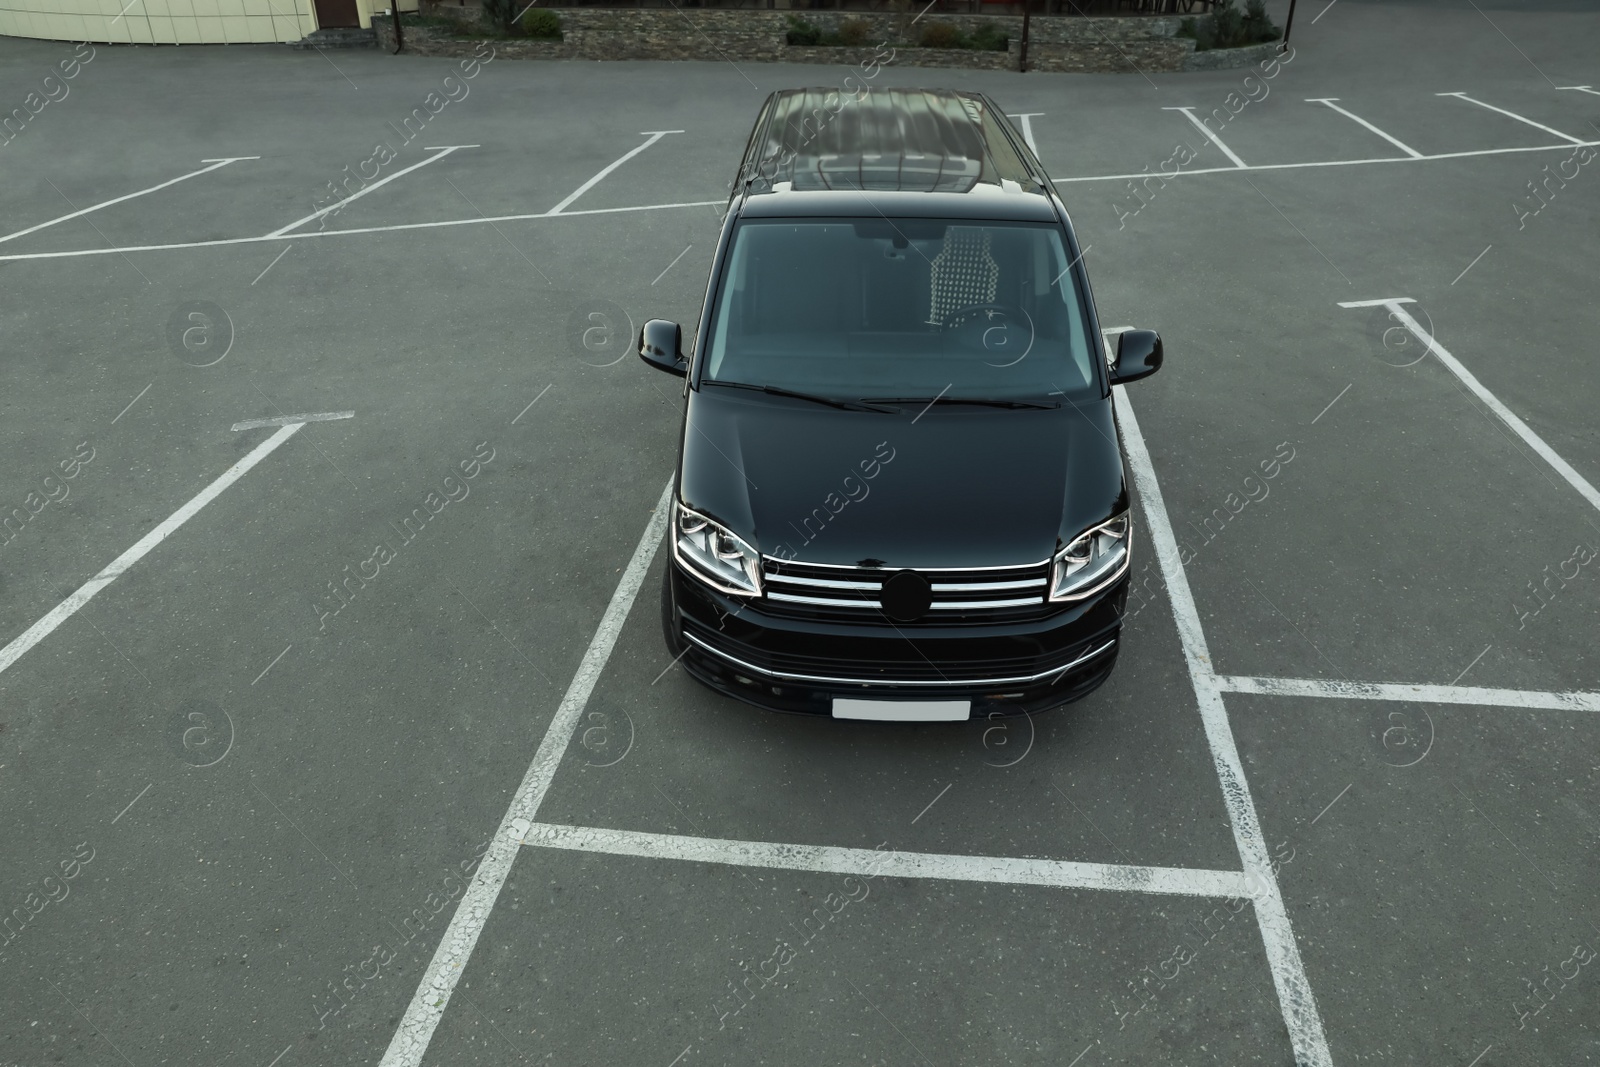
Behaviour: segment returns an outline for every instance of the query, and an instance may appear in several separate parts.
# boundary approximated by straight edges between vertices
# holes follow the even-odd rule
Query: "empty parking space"
[[[1271,833],[1292,841],[1296,858],[1279,872],[1287,894],[1304,902],[1295,917],[1333,1042],[1350,1062],[1458,1060],[1465,1064],[1492,1046],[1484,1062],[1585,1062],[1592,1055],[1593,1023],[1572,982],[1574,945],[1593,945],[1594,933],[1585,871],[1570,843],[1595,829],[1596,783],[1584,752],[1593,748],[1594,713],[1328,700],[1273,701],[1237,695],[1230,700],[1242,750],[1261,769],[1255,780]],[[1385,991],[1332,966],[1359,939],[1373,972],[1398,976]]]
[[[1175,107],[1217,107],[1245,72],[1112,78],[886,69],[884,82],[979,87],[1021,114],[1062,190],[1085,242],[1103,322],[1161,329],[1169,365],[1120,402],[1140,504],[1133,590],[1118,673],[1088,700],[1042,717],[903,729],[769,715],[709,692],[673,665],[658,631],[660,500],[674,457],[682,385],[629,359],[630,337],[649,316],[695,323],[718,223],[711,206],[616,210],[719,199],[761,97],[726,63],[588,67],[494,60],[383,173],[387,181],[322,222],[315,192],[451,69],[450,61],[305,54],[101,49],[75,96],[14,144],[0,249],[11,363],[5,498],[25,516],[0,550],[8,643],[280,428],[236,423],[352,410],[353,418],[308,422],[4,670],[0,763],[11,907],[75,861],[70,895],[38,909],[8,942],[0,1058],[81,1062],[706,1063],[1588,1062],[1594,1036],[1572,960],[1594,933],[1580,858],[1594,826],[1595,576],[1574,546],[1600,545],[1600,513],[1390,311],[1345,304],[1392,296],[1581,479],[1600,480],[1590,411],[1583,231],[1598,204],[1585,167],[1523,219],[1508,205],[1588,134],[1586,93],[1552,88],[1475,12],[1448,26],[1480,59],[1338,69],[1347,0],[1306,33],[1300,52],[1196,157],[1219,169],[1132,193],[1123,178],[1206,136]],[[218,84],[204,121],[153,118],[148,145],[126,140],[127,86]],[[1540,62],[1569,50],[1570,22],[1518,14],[1505,27]],[[767,67],[758,84],[827,84],[819,68]],[[528,108],[555,93],[586,102],[580,114]],[[1287,166],[1365,156],[1408,160],[1347,167]],[[61,466],[85,440],[96,452],[69,481]],[[255,155],[144,193],[229,155]],[[44,182],[65,166],[71,207]]]
[[[477,1008],[453,1011],[438,1033],[431,1059],[458,1064],[504,1062],[508,1042],[528,1057],[598,1063],[627,1059],[712,1063],[909,1062],[989,1063],[1031,1059],[1066,1062],[1092,1048],[1103,1063],[1136,1063],[1183,1053],[1203,1031],[1222,1056],[1246,1062],[1279,1045],[1277,1010],[1258,941],[1247,918],[1219,902],[832,874],[798,874],[541,851],[522,857],[459,989]],[[1174,979],[1158,1006],[1138,996],[1141,968],[1162,966]],[[1001,917],[1025,936],[996,940],[991,931]],[[1161,931],[1160,954],[1142,959],[1152,929]],[[1194,958],[1186,966],[1170,962],[1179,945]],[[541,985],[546,973],[565,976],[561,989]]]

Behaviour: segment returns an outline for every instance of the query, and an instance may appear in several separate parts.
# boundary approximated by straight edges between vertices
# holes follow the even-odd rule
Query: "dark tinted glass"
[[[906,219],[754,220],[741,223],[718,297],[704,377],[713,380],[775,386],[841,398],[933,396],[1038,399],[1061,393],[1075,399],[1099,394],[1082,299],[1058,228],[1051,225]]]

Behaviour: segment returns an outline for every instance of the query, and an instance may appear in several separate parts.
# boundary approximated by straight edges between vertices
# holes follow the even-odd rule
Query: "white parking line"
[[[292,233],[186,242],[8,255],[0,256],[0,262],[68,258],[139,252],[178,250],[252,244],[281,240],[308,239],[466,226],[504,222],[541,220],[554,217],[564,219],[585,216],[726,205],[726,198],[709,201],[685,202],[567,211],[554,216],[550,211],[496,216],[483,216],[418,223],[393,224],[380,226]]]
[[[1308,169],[1394,163],[1406,163],[1480,157],[1531,152],[1557,151],[1570,151],[1571,145],[1537,145],[1496,149],[1474,150],[1424,155],[1415,158],[1408,156],[1308,162],[1191,169],[1179,169],[1170,173],[1162,171],[1163,178],[1246,171],[1266,171]],[[1052,182],[1061,183],[1132,180],[1151,177],[1147,169],[1143,172],[1061,178],[1053,178]],[[1581,142],[1585,146],[1600,146],[1600,141]]]
[[[1441,97],[1455,97],[1489,110],[1493,111],[1561,138],[1575,145],[1583,145],[1584,141],[1566,134],[1520,115],[1475,99],[1461,92],[1435,93]]]
[[[1179,107],[1163,107],[1163,110],[1172,110],[1181,112],[1202,134],[1219,148],[1226,157],[1234,162],[1236,168],[1247,168],[1245,162],[1230,149],[1200,120],[1195,116],[1193,106],[1183,106]]]
[[[1581,91],[1593,95],[1600,95],[1600,91],[1595,90],[1592,86],[1585,85],[1583,86],[1578,86],[1556,87],[1560,90],[1572,90]]]
[[[1250,897],[1252,892],[1243,872],[1202,869],[1131,866],[1044,859],[936,854],[709,838],[537,823],[530,826],[522,843],[529,846],[634,857],[811,872],[1058,887],[1201,897]]]
[[[1417,302],[1409,297],[1338,303],[1345,308],[1385,307],[1415,336],[1459,379],[1475,394],[1515,433],[1532,448],[1595,508],[1600,510],[1600,492],[1496,397],[1468,370],[1427,332],[1401,305]]]
[[[648,139],[604,168],[545,214],[552,216],[562,214],[567,207],[624,163],[657,142],[665,135],[686,132],[682,130],[670,130],[668,131],[640,131]]]
[[[297,414],[241,421],[231,426],[231,431],[238,431],[269,426],[283,426],[291,424],[302,424],[308,422],[333,421],[353,418],[355,413],[351,411]]]
[[[358,199],[409,173],[440,160],[460,149],[480,147],[479,145],[454,145],[424,148],[424,151],[436,153],[363,187],[355,193],[290,224],[266,235],[268,239],[282,237],[300,226],[339,210]]]
[[[4,672],[23,655],[170,535],[300,429],[303,422],[285,426],[259,445],[147,534],[0,651],[0,672]]]
[[[1031,122],[1032,117],[1041,117],[1046,113],[1022,113],[1024,114],[1009,115],[1008,118],[1019,120],[1023,137],[1029,149],[1037,155],[1037,147],[1035,143]]]
[[[261,158],[253,155],[252,157],[234,157],[215,160],[204,160],[212,165],[141,190],[81,209],[76,210],[69,214],[0,237],[2,243],[99,210],[117,204],[160,190],[209,172],[214,171],[232,162]]]
[[[1276,696],[1368,700],[1407,701],[1425,703],[1488,706],[1525,709],[1600,711],[1600,692],[1571,691],[1553,692],[1445,685],[1361,682],[1339,680],[1242,676],[1220,676],[1217,680],[1222,690],[1239,693]]]
[[[1115,386],[1116,408],[1126,451],[1150,530],[1150,536],[1168,591],[1180,639],[1235,841],[1243,861],[1245,876],[1252,887],[1256,916],[1296,1062],[1303,1067],[1332,1067],[1332,1059],[1314,997],[1298,949],[1246,779],[1196,607],[1147,447],[1123,386]]]
[[[1406,144],[1346,109],[1336,106],[1336,101],[1340,98],[1308,98],[1305,102],[1321,103],[1333,110],[1345,116],[1399,148],[1412,158],[1417,159],[1423,158],[1422,153],[1416,151]]]
[[[525,831],[532,823],[579,722],[589,698],[610,655],[651,562],[664,535],[672,486],[670,478],[567,690],[473,880],[463,896],[380,1063],[380,1067],[418,1067],[510,871]]]

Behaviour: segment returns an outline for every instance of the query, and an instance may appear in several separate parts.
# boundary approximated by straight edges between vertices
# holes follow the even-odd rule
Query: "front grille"
[[[994,622],[1039,618],[1061,607],[1047,602],[1048,562],[1016,567],[965,569],[918,569],[932,586],[932,603],[918,624],[933,625],[977,619]],[[897,571],[893,569],[817,565],[764,557],[763,571],[764,594],[762,610],[781,616],[848,621],[878,615],[881,611],[880,593],[883,582]]]
[[[1031,684],[1099,656],[1115,643],[1115,627],[1057,649],[1046,649],[1029,636],[985,640],[979,657],[969,640],[948,646],[937,641],[840,639],[832,649],[776,649],[759,645],[684,617],[684,633],[691,643],[733,665],[745,667],[754,673],[783,680],[928,686],[957,685],[964,683]]]

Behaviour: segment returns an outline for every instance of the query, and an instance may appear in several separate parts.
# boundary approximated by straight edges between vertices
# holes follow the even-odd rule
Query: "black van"
[[[854,96],[807,88],[773,93],[762,108],[737,176],[715,258],[692,360],[684,353],[678,324],[652,319],[640,331],[641,358],[688,380],[661,615],[667,644],[694,677],[718,691],[768,709],[877,720],[960,720],[1049,709],[1085,695],[1106,680],[1116,660],[1133,536],[1127,484],[1110,386],[1150,375],[1163,361],[1160,338],[1147,330],[1124,333],[1108,359],[1074,230],[1048,176],[995,104],[979,93],[879,88]]]

